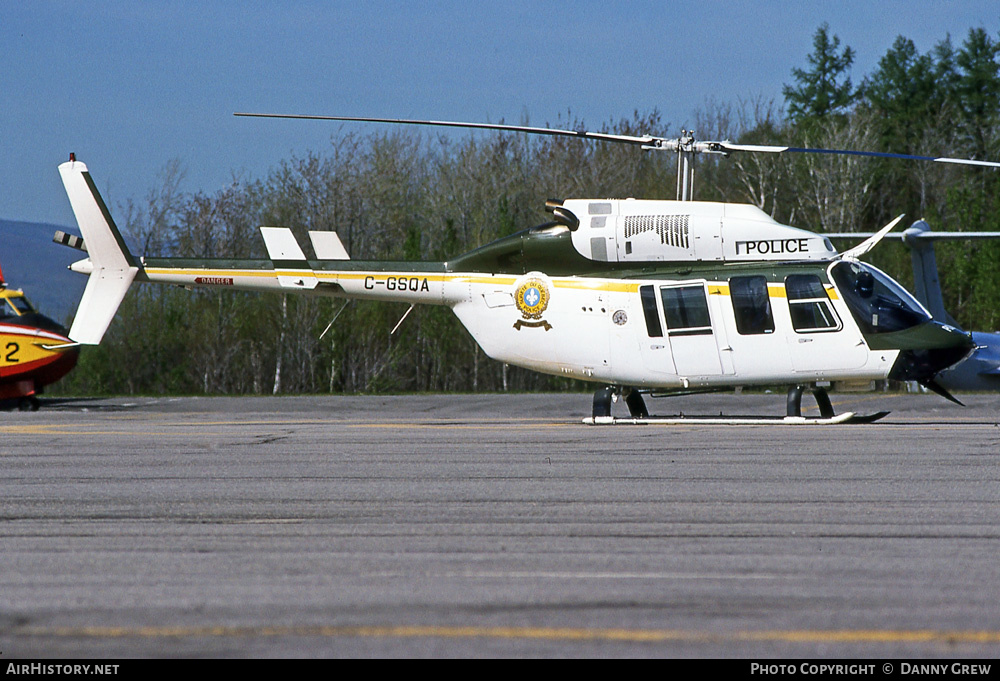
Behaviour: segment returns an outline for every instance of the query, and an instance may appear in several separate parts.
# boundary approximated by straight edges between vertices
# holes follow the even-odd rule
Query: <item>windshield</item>
[[[930,321],[932,317],[921,304],[900,285],[880,270],[864,263],[844,261],[834,265],[830,273],[863,334],[873,334],[900,331]]]
[[[31,313],[35,311],[28,299],[22,296],[15,296],[7,299],[12,306],[22,315]]]
[[[0,299],[0,316],[8,317],[11,316],[18,316],[35,312],[34,308],[26,298],[20,295],[12,295],[5,298],[7,305]]]

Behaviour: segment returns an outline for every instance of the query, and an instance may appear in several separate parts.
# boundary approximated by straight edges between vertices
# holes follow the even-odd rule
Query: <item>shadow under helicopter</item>
[[[42,397],[37,399],[37,405],[32,411],[43,409],[47,411],[54,410],[79,411],[124,411],[128,409],[128,405],[123,406],[121,403],[112,401],[105,398],[79,397]],[[5,399],[0,401],[0,412],[19,411],[26,411],[23,400],[19,399]]]

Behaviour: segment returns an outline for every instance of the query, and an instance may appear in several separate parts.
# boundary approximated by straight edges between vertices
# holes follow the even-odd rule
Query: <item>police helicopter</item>
[[[692,201],[695,154],[802,152],[885,155],[869,152],[733,144],[727,141],[698,141],[689,132],[675,139],[484,123],[272,114],[236,115],[447,126],[522,132],[628,144],[678,154],[677,201],[618,198],[551,200],[545,204],[553,219],[442,262],[352,261],[335,232],[309,232],[316,259],[307,259],[289,228],[261,227],[269,260],[142,258],[130,253],[84,164],[73,159],[58,166],[90,256],[70,266],[90,278],[69,336],[79,344],[99,343],[132,281],[215,288],[266,291],[449,306],[488,356],[516,366],[597,383],[589,424],[670,422],[649,415],[643,394],[684,394],[759,386],[787,385],[786,416],[749,421],[789,424],[872,421],[885,415],[834,414],[826,389],[834,383],[888,379],[916,382],[950,398],[937,381],[938,373],[963,361],[976,347],[970,334],[933,318],[926,308],[890,276],[859,260],[901,220],[900,216],[859,245],[839,254],[825,236],[779,223],[753,205]],[[803,418],[800,401],[805,390],[813,392],[821,416]],[[946,158],[908,157],[931,161],[1000,167],[997,163]],[[629,411],[629,418],[612,417],[612,402],[622,398]],[[719,418],[728,424],[748,420]]]
[[[37,396],[43,392],[44,387],[61,379],[75,366],[79,353],[79,344],[68,339],[66,329],[52,319],[39,313],[21,290],[8,287],[0,270],[0,404],[15,404],[22,411],[36,411],[41,404]]]

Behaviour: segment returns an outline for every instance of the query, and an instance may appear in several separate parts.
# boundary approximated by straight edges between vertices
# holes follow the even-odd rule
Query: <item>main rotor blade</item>
[[[753,152],[762,153],[806,153],[846,155],[926,161],[1000,168],[1000,162],[944,157],[935,157],[883,152],[793,147],[787,146],[738,144],[727,141],[698,141],[691,138],[665,138],[648,135],[637,136],[588,131],[516,125],[416,119],[405,119],[296,114],[236,112],[233,116],[284,119],[317,120],[400,124],[508,131],[554,136],[562,136],[630,144],[658,150],[703,153]]]
[[[935,157],[885,152],[828,149],[818,148],[804,148],[781,146],[749,145],[734,144],[727,142],[717,142],[718,147],[726,151],[745,151],[769,153],[782,153],[786,152],[860,156],[909,160],[917,160],[946,163],[1000,168],[1000,162],[974,160],[945,157]]]
[[[233,116],[290,119],[319,120],[402,124],[498,130],[557,136],[566,136],[587,139],[618,142],[639,145],[650,145],[659,146],[660,142],[670,141],[662,138],[647,135],[641,136],[634,136],[597,132],[568,130],[504,124],[477,123],[412,119],[398,119],[295,114],[253,113],[237,112]]]
[[[884,235],[888,239],[923,240],[929,241],[942,240],[963,240],[996,239],[1000,238],[1000,232],[953,232],[925,231],[927,232],[909,233],[903,232]],[[854,233],[824,233],[823,236],[832,239],[860,239],[872,237],[876,233],[866,232],[858,232]]]

